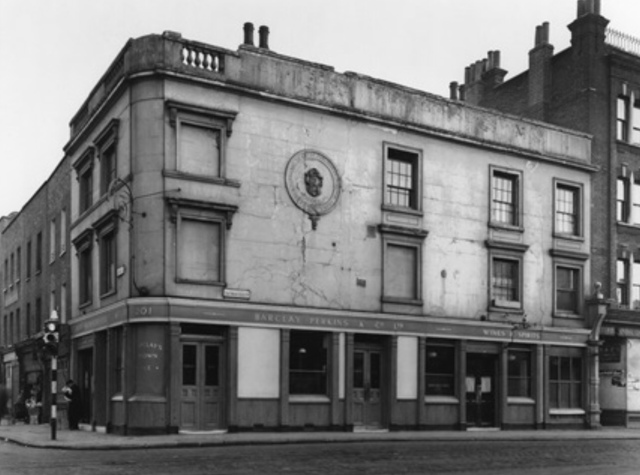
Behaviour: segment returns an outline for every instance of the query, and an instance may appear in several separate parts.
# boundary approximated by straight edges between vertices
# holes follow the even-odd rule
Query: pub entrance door
[[[383,395],[381,385],[383,377],[383,350],[381,346],[369,344],[357,344],[354,349],[353,370],[353,414],[354,426],[360,429],[379,429],[383,427],[382,404]]]
[[[94,383],[93,348],[78,351],[78,369],[79,381],[77,381],[80,391],[81,410],[80,419],[80,423],[93,424],[93,387]]]
[[[493,354],[467,353],[467,360],[466,385],[466,397],[467,427],[481,428],[496,427],[496,399],[497,389],[496,387],[497,355]]]
[[[223,412],[224,392],[222,388],[222,344],[218,342],[202,341],[183,341],[181,355],[182,361],[180,419],[180,430],[195,431],[209,431],[223,428],[222,414]]]

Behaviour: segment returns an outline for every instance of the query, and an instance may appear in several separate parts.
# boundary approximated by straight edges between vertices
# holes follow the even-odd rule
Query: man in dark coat
[[[78,426],[80,418],[81,411],[80,388],[72,379],[69,379],[63,389],[63,393],[68,405],[68,409],[67,411],[69,427],[70,430],[76,430],[80,427]]]

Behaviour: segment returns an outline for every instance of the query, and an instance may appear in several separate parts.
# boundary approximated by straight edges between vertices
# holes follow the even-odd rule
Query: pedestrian
[[[71,378],[66,383],[62,390],[64,397],[68,404],[68,408],[67,412],[69,428],[71,430],[77,430],[79,427],[79,422],[81,411],[80,388]]]
[[[37,389],[32,387],[30,397],[26,400],[25,404],[28,411],[29,419],[29,424],[34,425],[38,425],[39,423],[40,409],[42,405],[38,398]]]

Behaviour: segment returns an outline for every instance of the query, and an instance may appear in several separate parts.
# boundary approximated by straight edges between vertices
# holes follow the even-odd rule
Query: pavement
[[[632,429],[620,427],[608,427],[590,430],[549,430],[427,431],[292,432],[187,433],[146,436],[124,436],[89,430],[89,425],[83,430],[57,430],[55,441],[52,437],[51,429],[48,424],[33,425],[25,424],[0,425],[0,440],[11,442],[28,447],[79,450],[109,450],[222,446],[233,445],[323,443],[390,442],[423,441],[427,442],[446,441],[516,441],[573,440],[601,440],[640,439],[640,429]]]

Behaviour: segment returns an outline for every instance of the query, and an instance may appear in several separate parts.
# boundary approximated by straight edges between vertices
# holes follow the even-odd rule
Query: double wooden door
[[[223,428],[222,416],[223,412],[224,396],[222,381],[223,356],[222,345],[218,343],[194,341],[190,342],[184,341],[181,354],[182,360],[181,403],[181,430],[208,431]]]
[[[353,368],[353,414],[355,426],[366,429],[374,429],[383,427],[382,412],[382,401],[383,397],[381,384],[383,376],[383,353],[380,348],[370,347],[356,347],[354,351]]]

